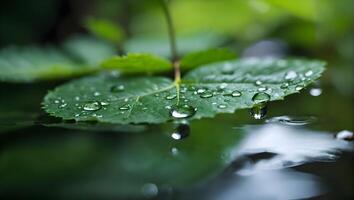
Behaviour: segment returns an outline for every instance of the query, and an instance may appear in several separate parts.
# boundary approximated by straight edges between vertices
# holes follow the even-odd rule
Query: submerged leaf
[[[80,79],[58,87],[53,91],[48,93],[44,101],[44,108],[49,114],[66,119],[72,119],[80,121],[96,120],[102,122],[127,124],[128,123],[160,123],[168,120],[186,118],[196,119],[204,117],[212,117],[218,113],[231,113],[238,109],[248,108],[271,101],[282,99],[288,95],[299,91],[318,78],[324,70],[325,62],[295,59],[286,60],[269,58],[265,59],[249,58],[212,64],[193,70],[184,77],[180,83],[174,82],[168,78],[156,77],[143,77],[119,78],[107,76],[96,76]],[[266,99],[261,99],[257,97],[266,97]]]
[[[220,48],[216,49],[211,49],[194,52],[188,54],[183,57],[180,63],[182,69],[192,69],[202,65],[208,64],[210,63],[223,61],[228,60],[235,59],[236,57],[235,53],[228,49],[224,48]]]
[[[0,50],[0,81],[17,82],[23,82],[39,80],[59,79],[84,74],[91,73],[99,69],[99,62],[103,59],[114,55],[114,48],[107,44],[89,38],[77,37],[71,39],[65,43],[64,48],[65,50],[53,47],[10,47]]]
[[[102,63],[102,67],[107,69],[111,69],[118,70],[123,73],[127,73],[131,74],[136,73],[148,73],[148,74],[168,71],[172,69],[171,63],[167,60],[150,54],[135,53],[131,53],[125,56],[115,56],[107,60],[106,60]]]

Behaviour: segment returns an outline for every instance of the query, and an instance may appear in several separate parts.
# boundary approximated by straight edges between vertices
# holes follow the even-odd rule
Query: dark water
[[[39,103],[46,90],[54,86],[44,84],[30,85],[16,85],[2,84],[0,88],[1,121],[0,130],[0,193],[1,199],[23,198],[28,199],[187,199],[302,199],[306,198],[323,199],[351,199],[354,195],[353,170],[354,166],[352,133],[353,129],[352,97],[340,94],[332,85],[312,86],[322,90],[315,92],[309,88],[282,101],[269,103],[267,117],[262,120],[254,120],[247,110],[238,111],[234,114],[221,114],[213,119],[197,120],[180,124],[172,122],[160,125],[123,126],[102,124],[65,122],[50,118],[40,111]],[[336,138],[338,132],[342,133]]]

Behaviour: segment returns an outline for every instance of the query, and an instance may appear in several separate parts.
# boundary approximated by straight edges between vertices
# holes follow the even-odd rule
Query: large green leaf
[[[131,53],[125,56],[115,56],[109,59],[105,60],[102,64],[103,68],[110,69],[118,70],[119,72],[132,74],[135,73],[148,73],[148,74],[168,71],[172,69],[172,67],[171,63],[167,60],[158,57],[151,54]]]
[[[319,77],[323,71],[325,63],[320,61],[315,61],[295,59],[265,59],[250,58],[211,64],[197,69],[187,74],[179,83],[163,77],[136,77],[120,78],[101,75],[80,79],[58,87],[53,91],[48,93],[44,101],[44,109],[50,114],[64,119],[87,120],[94,120],[113,123],[160,123],[171,119],[188,118],[198,119],[204,117],[212,117],[218,113],[233,113],[236,109],[249,108],[268,101],[279,100],[290,94],[298,92]]]
[[[30,47],[10,47],[0,50],[0,81],[17,82],[23,82],[39,80],[57,79],[89,73],[98,70],[100,61],[115,54],[114,48],[109,45],[93,39],[92,38],[76,37],[67,41],[64,45],[64,49],[52,47],[38,47],[34,46]]]

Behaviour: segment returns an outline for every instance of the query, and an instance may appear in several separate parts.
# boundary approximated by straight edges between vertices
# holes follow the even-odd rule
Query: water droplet
[[[216,106],[221,109],[224,109],[228,106],[224,104],[219,104],[221,105]]]
[[[304,87],[304,85],[300,84],[296,86],[295,89],[297,91],[299,91],[303,89]]]
[[[201,94],[200,95],[201,98],[209,98],[213,96],[213,93],[209,91],[207,91]]]
[[[256,103],[256,104],[260,104],[268,102],[270,99],[271,98],[269,94],[262,92],[258,93],[257,93],[252,97],[252,101]]]
[[[240,91],[236,90],[232,92],[231,95],[233,97],[238,97],[242,96],[242,93]]]
[[[99,96],[101,94],[98,92],[94,92],[94,96]]]
[[[297,77],[297,73],[296,72],[291,70],[292,71],[289,71],[286,73],[284,78],[286,79],[284,80],[292,80],[296,78]]]
[[[307,77],[312,76],[313,75],[313,71],[311,70],[310,70],[306,72],[305,75]]]
[[[260,86],[258,85],[262,85],[262,82],[259,80],[258,79],[255,83],[255,85]]]
[[[322,89],[320,88],[311,88],[309,92],[311,96],[320,96],[322,93]]]
[[[336,139],[351,141],[353,141],[354,137],[354,136],[353,132],[347,130],[343,130],[339,132],[336,135]]]
[[[106,102],[103,101],[99,103],[103,106],[110,105],[108,104],[110,103]]]
[[[67,106],[67,103],[64,103],[60,105],[59,104],[58,108],[63,108]]]
[[[284,83],[279,87],[282,89],[287,89],[289,87],[289,83]]]
[[[187,90],[187,88],[185,87],[181,87],[180,90],[181,93],[185,93]]]
[[[259,87],[258,90],[259,92],[263,92],[267,90],[268,88],[265,86],[261,86],[263,87]]]
[[[81,100],[80,99],[79,95],[78,97],[77,95],[74,99],[77,101]]]
[[[141,189],[142,194],[147,198],[151,198],[155,197],[158,193],[158,186],[157,188],[156,184],[152,183],[147,183],[143,185]]]
[[[182,124],[178,124],[178,125],[174,131],[171,135],[172,138],[176,140],[180,140],[185,138],[189,136],[190,132],[190,127],[188,123],[180,123]]]
[[[57,104],[61,102],[59,100],[55,100],[54,103]]]
[[[159,93],[154,94],[155,97],[159,97],[160,96]]]
[[[125,86],[123,85],[115,85],[111,87],[111,92],[121,92],[125,90]]]
[[[267,108],[266,104],[260,104],[256,106],[252,108],[251,107],[250,113],[253,117],[255,119],[261,119],[265,117],[267,113]]]
[[[197,90],[197,94],[199,94],[203,93],[208,89],[204,88],[200,88]]]
[[[122,106],[118,109],[123,110],[128,110],[132,107],[128,104]]]
[[[187,91],[195,91],[197,89],[195,87],[191,86],[190,85],[187,89],[189,90]]]
[[[164,97],[166,98],[164,99],[168,100],[172,100],[176,98],[178,96],[175,94],[170,94]]]
[[[229,85],[226,83],[220,83],[222,84],[218,87],[221,89],[223,89],[227,87]]]
[[[96,111],[100,109],[101,109],[101,105],[100,103],[96,101],[94,101],[86,103],[83,107],[84,110],[89,111]]]
[[[183,105],[178,105],[173,107],[170,112],[171,116],[175,118],[186,118],[191,117],[196,113],[196,109],[189,105],[185,104]]]

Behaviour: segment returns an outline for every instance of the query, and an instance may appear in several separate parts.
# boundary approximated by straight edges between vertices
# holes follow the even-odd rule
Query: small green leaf
[[[167,60],[153,55],[151,54],[145,54],[131,53],[125,56],[116,56],[111,58],[107,60],[102,63],[102,67],[106,69],[111,69],[118,70],[123,73],[131,74],[136,73],[146,73],[148,74],[168,71],[172,69],[171,63]]]
[[[211,64],[192,71],[185,76],[179,84],[167,78],[157,77],[141,77],[119,78],[108,76],[96,76],[80,79],[58,87],[53,91],[48,93],[43,104],[46,111],[53,116],[81,121],[96,120],[102,122],[127,124],[128,123],[160,123],[169,120],[184,118],[198,119],[204,117],[212,117],[219,113],[231,113],[238,109],[251,108],[267,101],[281,100],[286,96],[298,92],[318,78],[324,70],[325,62],[298,59],[248,58]],[[257,97],[267,97],[266,99]]]
[[[171,57],[170,52],[169,39],[166,37],[156,37],[136,36],[126,41],[124,45],[124,49],[128,52],[145,53],[152,53],[167,58]],[[213,48],[217,47],[221,45],[226,41],[225,37],[218,34],[210,33],[201,33],[197,34],[183,36],[177,36],[178,54],[181,56],[187,53],[195,51],[199,51],[204,49]]]
[[[91,73],[99,69],[99,64],[102,60],[115,54],[115,50],[111,46],[89,38],[75,37],[66,42],[63,49],[52,47],[38,47],[34,46],[30,47],[10,47],[0,50],[0,81],[17,82],[24,82],[40,80],[62,79],[63,78],[85,74]]]
[[[99,38],[112,42],[116,44],[120,43],[123,39],[124,37],[124,33],[121,27],[118,26],[118,25],[111,21],[105,19],[101,19],[89,17],[85,21],[85,27],[92,33]]]
[[[196,52],[193,52],[188,54],[183,57],[180,63],[182,69],[192,69],[202,65],[208,64],[210,63],[223,61],[228,60],[235,59],[236,57],[235,53],[228,49],[224,48],[217,48],[219,49],[214,49],[204,50]]]

